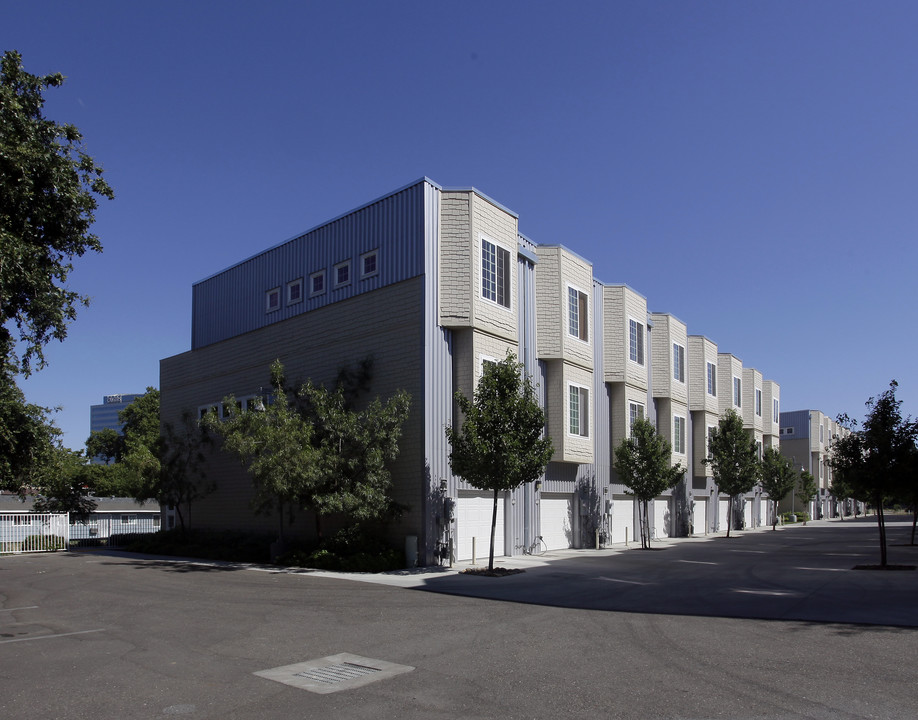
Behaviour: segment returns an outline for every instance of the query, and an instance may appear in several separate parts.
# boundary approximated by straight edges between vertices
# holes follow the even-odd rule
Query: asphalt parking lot
[[[875,525],[868,522],[818,522],[779,530],[742,533],[738,539],[710,538],[661,543],[655,551],[618,548],[600,551],[569,551],[501,563],[526,567],[526,573],[502,578],[471,577],[447,569],[358,578],[116,554],[64,553],[0,558],[0,718],[149,718],[180,715],[192,718],[670,718],[674,720],[821,718],[915,718],[918,713],[918,571],[852,570],[855,565],[878,562]],[[899,521],[890,530],[890,562],[918,565],[918,548],[907,547],[907,524]],[[303,688],[330,667],[369,676],[328,681],[337,692],[316,693]],[[385,662],[401,671],[381,672]]]

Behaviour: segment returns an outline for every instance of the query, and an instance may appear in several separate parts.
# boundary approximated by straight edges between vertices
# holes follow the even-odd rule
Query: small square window
[[[287,305],[298,303],[303,299],[303,279],[300,278],[287,284]]]
[[[314,297],[326,293],[326,277],[325,269],[312,274],[310,277],[310,297]]]
[[[351,264],[349,260],[338,264],[334,268],[334,287],[337,288],[351,284]]]
[[[361,277],[365,279],[377,275],[379,271],[378,264],[378,251],[374,250],[361,256]]]
[[[266,296],[266,312],[270,312],[278,310],[280,307],[280,287],[267,291]]]

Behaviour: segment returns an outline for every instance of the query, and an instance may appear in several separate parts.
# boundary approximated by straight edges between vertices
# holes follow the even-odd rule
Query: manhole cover
[[[256,672],[255,675],[320,694],[325,694],[358,687],[414,670],[414,667],[401,665],[344,653],[318,659]]]

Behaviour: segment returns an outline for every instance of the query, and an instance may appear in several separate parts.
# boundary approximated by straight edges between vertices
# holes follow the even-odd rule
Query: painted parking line
[[[22,606],[24,607],[8,608],[0,608],[0,612],[10,612],[22,610],[33,609],[37,609],[39,606]]]
[[[596,579],[600,580],[627,584],[638,585],[647,585],[648,583],[644,582],[634,581],[607,577],[601,576]]]
[[[844,572],[848,572],[849,568],[826,568],[804,567],[796,567],[795,570],[816,571]]]
[[[0,641],[0,644],[4,644],[18,642],[24,642],[38,640],[58,638],[84,634],[101,632],[106,629],[92,629],[94,630],[75,631],[75,632],[36,636],[32,637],[18,638]]]
[[[680,559],[676,562],[688,563],[692,564],[713,565],[719,565],[715,562],[703,561],[692,560]]]
[[[799,593],[782,591],[756,590],[746,589],[734,589],[733,592],[744,594],[771,596],[794,596],[799,595]]]

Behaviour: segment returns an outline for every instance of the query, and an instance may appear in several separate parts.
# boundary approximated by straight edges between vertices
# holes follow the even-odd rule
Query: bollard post
[[[625,531],[625,545],[628,546],[628,529],[626,526]]]
[[[476,539],[473,535],[472,540],[472,557],[471,564],[474,565],[476,564]]]

